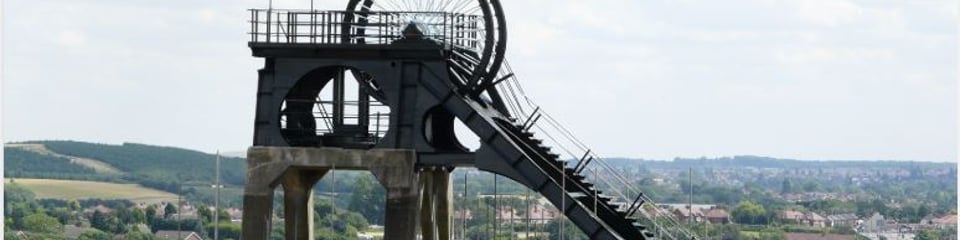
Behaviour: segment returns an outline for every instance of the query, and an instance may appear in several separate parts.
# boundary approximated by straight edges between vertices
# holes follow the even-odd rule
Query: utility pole
[[[496,237],[498,233],[499,228],[498,227],[499,223],[498,219],[500,214],[499,200],[498,195],[498,189],[497,185],[498,175],[494,173],[493,175],[494,183],[493,185],[494,191],[493,199],[494,203],[494,215],[493,222],[494,220],[493,231],[493,236],[489,239],[496,239]]]
[[[220,182],[220,155],[218,149],[216,156],[216,161],[215,165],[216,165],[215,175],[216,175],[214,188],[215,187],[216,189],[215,204],[213,225],[214,223],[214,240],[219,240],[219,211],[220,195],[222,186]]]
[[[182,202],[182,178],[183,177],[178,174],[178,190],[177,217],[177,233],[178,239],[183,239],[180,235],[182,230],[181,227]]]
[[[689,191],[688,206],[688,212],[689,216],[688,218],[688,222],[692,227],[694,217],[692,205],[693,193],[693,189],[692,176],[693,172],[692,171],[692,167],[689,167],[688,180]]]

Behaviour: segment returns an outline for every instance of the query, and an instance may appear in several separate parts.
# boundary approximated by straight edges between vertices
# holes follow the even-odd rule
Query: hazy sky
[[[955,162],[957,155],[958,4],[951,0],[700,0],[504,0],[510,29],[509,60],[530,95],[602,155],[658,159],[707,156],[712,157],[749,154],[802,159],[888,159]],[[3,140],[67,139],[111,143],[134,142],[185,147],[207,151],[244,149],[251,144],[257,69],[263,64],[246,48],[248,9],[266,7],[267,0],[5,0],[3,12]],[[309,0],[275,0],[276,8],[308,8]],[[316,1],[340,9],[346,1]]]

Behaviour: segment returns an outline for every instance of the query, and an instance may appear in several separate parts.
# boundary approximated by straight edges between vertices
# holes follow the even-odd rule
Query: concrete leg
[[[386,205],[386,216],[384,235],[386,240],[411,240],[416,239],[417,219],[419,212],[419,195],[411,192],[405,189],[387,189],[388,198]]]
[[[326,173],[327,169],[335,165],[339,169],[370,170],[387,192],[386,207],[385,240],[417,240],[417,227],[419,223],[421,200],[420,187],[417,183],[421,175],[415,171],[417,154],[411,150],[356,150],[333,148],[257,147],[252,147],[248,149],[247,182],[244,194],[244,210],[242,239],[255,240],[270,238],[274,187],[282,183],[284,187],[286,238],[291,240],[312,239],[312,215],[311,188]]]
[[[435,177],[434,171],[426,170],[421,174],[420,183],[420,190],[422,203],[420,209],[420,223],[421,233],[424,240],[436,240],[435,205],[434,203],[435,195],[433,184]]]
[[[247,158],[248,171],[247,180],[244,191],[244,195],[241,239],[269,239],[272,222],[273,212],[273,203],[275,182],[283,173],[286,168],[286,164],[275,164],[270,156],[256,151],[250,151]]]
[[[313,204],[312,189],[318,180],[328,171],[324,170],[318,170],[312,171],[297,169],[290,169],[281,179],[284,192],[285,235],[287,240],[313,240]]]
[[[244,199],[244,209],[242,219],[242,239],[270,239],[270,231],[271,227],[273,195],[271,190],[270,194],[260,195],[255,195],[245,194]]]
[[[388,167],[370,167],[369,169],[385,189],[387,194],[384,233],[385,240],[412,240],[417,239],[417,226],[419,222],[420,206],[421,202],[418,182],[420,175],[415,172],[414,167],[416,159],[416,154],[412,152],[396,152],[388,154],[384,154],[381,159],[388,160],[395,165]]]
[[[437,229],[438,240],[451,240],[453,236],[453,206],[452,204],[453,194],[450,176],[450,173],[445,170],[440,170],[435,172],[435,178],[433,182],[435,193],[435,212]]]

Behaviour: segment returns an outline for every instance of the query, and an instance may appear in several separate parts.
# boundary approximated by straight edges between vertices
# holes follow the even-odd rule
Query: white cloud
[[[85,45],[86,41],[86,37],[84,33],[76,30],[68,30],[64,31],[61,31],[54,40],[55,43],[61,46],[68,47],[77,47]]]
[[[896,57],[892,50],[884,49],[851,48],[839,47],[799,47],[797,48],[781,49],[776,56],[781,62],[791,64],[841,64],[857,62],[867,62],[888,61],[892,60]]]
[[[797,15],[806,21],[831,27],[835,27],[839,25],[849,23],[858,17],[863,14],[863,8],[849,1],[843,0],[804,0],[800,1],[788,1],[796,10]]]

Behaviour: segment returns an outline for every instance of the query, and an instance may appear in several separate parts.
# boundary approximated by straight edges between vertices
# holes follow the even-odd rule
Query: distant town
[[[956,164],[900,161],[803,161],[751,156],[722,158],[675,159],[668,161],[608,158],[635,187],[652,195],[655,202],[644,206],[643,211],[654,217],[668,215],[707,239],[956,239],[957,217]],[[5,239],[212,239],[215,229],[221,239],[239,239],[242,211],[243,158],[222,157],[223,187],[218,210],[210,176],[216,156],[191,150],[136,144],[112,145],[67,141],[38,141],[22,143],[8,143],[5,147]],[[561,239],[587,239],[584,235],[545,199],[508,179],[472,169],[458,169],[451,174],[455,201],[454,239]],[[326,177],[314,187],[317,239],[379,239],[383,237],[383,191],[367,172],[341,171],[334,178]],[[283,222],[281,204],[276,203],[274,227]],[[282,239],[282,228],[274,228],[273,239]]]

